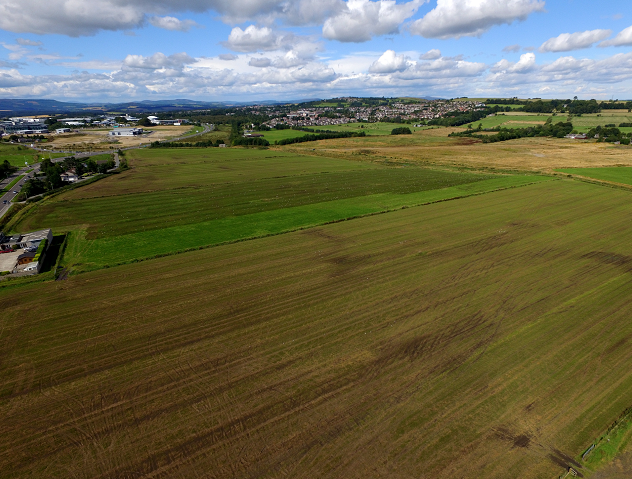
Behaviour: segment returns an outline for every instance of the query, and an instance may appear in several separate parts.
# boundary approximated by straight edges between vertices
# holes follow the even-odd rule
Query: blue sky
[[[207,100],[299,99],[344,96],[395,96],[476,97],[507,96],[558,98],[632,99],[632,18],[627,1],[549,0],[175,0],[29,0],[29,8],[14,0],[0,0],[0,98],[45,98],[79,101],[117,101],[184,98]]]

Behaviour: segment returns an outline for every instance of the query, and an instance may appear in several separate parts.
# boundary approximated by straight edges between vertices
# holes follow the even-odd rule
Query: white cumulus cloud
[[[244,31],[239,27],[233,28],[227,41],[224,45],[234,51],[243,52],[269,51],[276,50],[280,48],[283,40],[283,36],[268,27],[260,27],[253,25],[249,25]]]
[[[269,58],[263,57],[259,58],[251,58],[248,64],[250,66],[260,68],[265,68],[271,66],[272,62],[273,61]]]
[[[190,30],[193,26],[199,26],[197,23],[191,20],[180,20],[177,18],[170,16],[166,16],[162,17],[158,16],[149,17],[149,21],[153,26],[167,30],[174,31],[179,31],[186,32]]]
[[[539,49],[540,52],[564,52],[586,48],[587,48],[598,42],[603,40],[612,34],[612,30],[599,29],[573,33],[563,33],[556,37],[550,39],[543,43]]]
[[[420,6],[428,0],[413,0],[407,3],[397,4],[395,0],[348,0],[345,9],[326,20],[323,26],[322,33],[325,38],[342,42],[363,42],[368,41],[373,37],[397,32],[401,24],[407,19],[414,15]]]
[[[600,47],[617,46],[632,46],[632,25],[622,31],[618,34],[613,39],[604,41],[599,45]]]
[[[524,20],[532,13],[544,10],[545,2],[541,0],[437,0],[437,7],[411,25],[411,33],[428,38],[459,38],[465,36],[478,36],[487,31],[494,26],[504,24],[510,24],[516,20]]]
[[[182,70],[185,65],[194,63],[197,61],[184,52],[168,56],[160,52],[159,52],[147,57],[140,55],[128,55],[123,62],[124,69],[157,70],[161,69]]]
[[[433,60],[441,58],[442,55],[440,50],[436,49],[432,49],[425,53],[421,55],[420,54],[420,59],[423,60]]]
[[[519,62],[511,62],[504,59],[500,61],[493,66],[491,70],[494,73],[498,73],[502,72],[509,73],[525,73],[533,70],[536,65],[536,58],[535,54],[531,53],[526,53],[521,56]]]
[[[384,54],[369,67],[369,73],[376,73],[380,74],[391,73],[405,70],[408,66],[408,58],[403,55],[397,55],[395,51],[391,50],[387,50]]]

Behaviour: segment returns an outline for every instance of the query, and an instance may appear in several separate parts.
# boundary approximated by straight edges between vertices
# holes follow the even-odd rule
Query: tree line
[[[66,185],[65,182],[61,179],[61,175],[65,172],[74,169],[78,177],[86,173],[106,173],[115,166],[115,162],[111,157],[108,161],[101,163],[97,163],[92,157],[86,161],[78,159],[74,157],[70,157],[58,163],[54,163],[49,159],[42,160],[40,168],[40,175],[24,183],[21,193],[27,198],[54,190]]]
[[[277,145],[287,145],[299,143],[323,140],[332,139],[348,138],[357,137],[365,137],[367,133],[363,132],[325,132],[327,133],[310,134],[299,137],[280,140],[274,143]]]

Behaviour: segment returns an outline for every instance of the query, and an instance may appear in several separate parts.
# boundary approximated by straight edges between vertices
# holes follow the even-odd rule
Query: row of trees
[[[595,100],[579,100],[576,96],[574,99],[558,100],[557,99],[544,101],[540,100],[532,101],[526,101],[515,98],[509,99],[488,99],[486,104],[503,105],[520,105],[523,107],[515,110],[534,113],[544,113],[563,112],[576,115],[598,113],[603,110],[622,109],[632,110],[632,100],[624,103],[616,101],[606,102],[598,102]]]
[[[356,137],[365,137],[367,133],[363,132],[329,132],[327,133],[310,134],[299,137],[283,139],[276,142],[277,145],[286,145],[307,142],[323,140],[330,139],[347,138]]]
[[[486,110],[472,111],[467,113],[457,112],[448,113],[445,117],[433,119],[428,122],[428,125],[434,125],[450,127],[453,126],[459,126],[481,120],[491,114],[499,111],[498,107],[484,109]]]
[[[213,142],[212,140],[194,142],[160,142],[156,141],[151,143],[150,148],[192,148],[190,147],[199,148],[203,148],[218,147],[222,144],[224,144],[224,141],[219,139]]]

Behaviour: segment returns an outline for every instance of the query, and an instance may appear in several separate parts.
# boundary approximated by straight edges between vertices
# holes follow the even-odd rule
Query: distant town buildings
[[[484,103],[466,100],[449,101],[445,100],[434,100],[436,101],[398,102],[387,105],[374,106],[322,107],[305,108],[289,112],[277,111],[272,110],[267,112],[272,118],[263,125],[273,128],[280,123],[292,127],[330,126],[358,122],[375,122],[396,120],[401,121],[425,121],[443,117],[446,113],[455,111],[464,112],[480,110],[486,108]],[[351,98],[338,99],[348,102],[353,105],[359,99]]]
[[[34,118],[10,118],[9,120],[0,122],[0,130],[5,134],[10,135],[14,134],[19,135],[44,134],[48,134],[49,131],[44,119]]]

